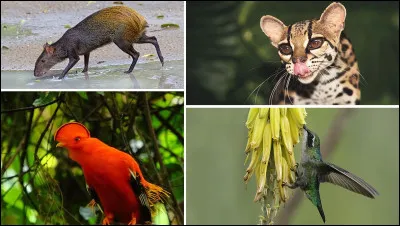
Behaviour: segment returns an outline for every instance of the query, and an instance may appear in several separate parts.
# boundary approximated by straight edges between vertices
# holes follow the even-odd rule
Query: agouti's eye
[[[75,137],[75,139],[74,139],[76,142],[80,141],[80,137]]]
[[[278,47],[281,53],[285,55],[288,55],[292,53],[292,49],[290,45],[286,43],[279,45],[279,47]]]
[[[316,49],[321,47],[324,41],[323,38],[314,38],[316,39],[311,39],[308,45],[308,48],[311,50]]]

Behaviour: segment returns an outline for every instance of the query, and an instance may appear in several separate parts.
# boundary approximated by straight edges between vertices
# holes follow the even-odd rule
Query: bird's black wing
[[[130,182],[132,188],[135,194],[135,195],[139,197],[140,208],[141,216],[141,223],[151,222],[151,213],[150,206],[148,200],[148,198],[146,194],[145,189],[141,183],[139,182],[141,181],[140,176],[135,174],[134,172],[130,170],[131,175]]]
[[[347,171],[331,163],[327,163],[322,165],[320,170],[321,174],[319,176],[319,182],[329,182],[333,184],[338,185],[351,191],[361,194],[370,198],[373,198],[379,194],[372,186],[367,183],[362,179]]]

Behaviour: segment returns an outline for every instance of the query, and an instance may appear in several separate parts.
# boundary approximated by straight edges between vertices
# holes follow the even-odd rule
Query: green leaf
[[[177,24],[169,23],[165,23],[167,24],[163,24],[162,23],[161,28],[177,28],[181,27]]]
[[[83,99],[88,100],[88,97],[86,92],[77,92],[79,96]]]
[[[49,92],[43,93],[45,92],[39,92],[39,95],[40,97],[34,100],[36,101],[33,102],[33,106],[36,106],[34,107],[45,105],[54,100],[54,98],[59,94],[56,92]]]
[[[163,19],[164,17],[164,15],[159,15],[158,14],[157,19]]]

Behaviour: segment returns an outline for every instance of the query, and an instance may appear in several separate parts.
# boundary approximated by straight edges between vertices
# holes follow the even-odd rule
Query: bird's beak
[[[60,142],[55,146],[58,147],[64,147],[64,144]]]
[[[307,125],[303,125],[303,129],[307,131],[308,133],[312,133],[311,132],[306,126]]]

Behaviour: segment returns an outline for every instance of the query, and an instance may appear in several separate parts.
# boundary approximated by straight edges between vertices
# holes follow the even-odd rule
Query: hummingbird
[[[319,137],[304,125],[303,128],[302,153],[300,164],[296,164],[295,169],[290,169],[295,172],[296,178],[295,182],[293,184],[283,183],[282,186],[286,186],[292,189],[299,187],[305,192],[307,198],[317,207],[322,219],[325,224],[325,215],[322,206],[319,190],[320,183],[327,182],[340,186],[354,192],[370,198],[373,198],[379,194],[374,188],[362,179],[351,173],[331,163],[323,162],[320,150],[320,141]]]

